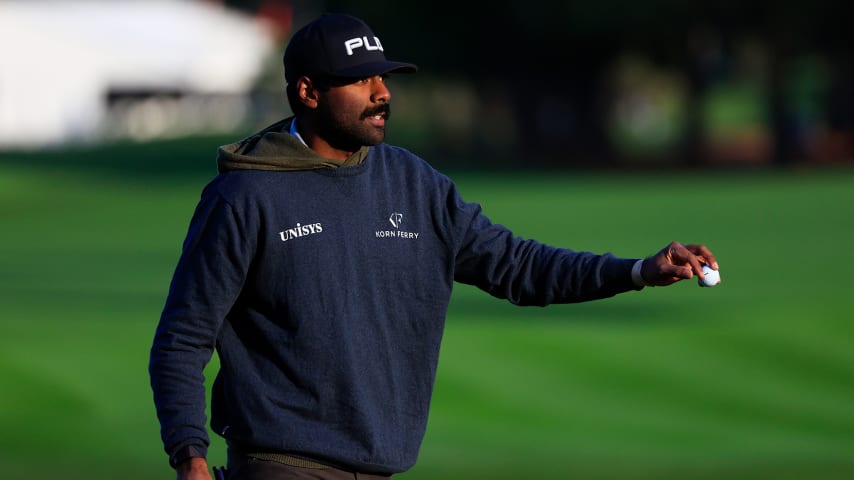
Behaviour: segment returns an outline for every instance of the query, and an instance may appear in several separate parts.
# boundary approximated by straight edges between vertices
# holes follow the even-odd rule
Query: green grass
[[[450,172],[467,199],[482,202],[488,216],[519,234],[561,246],[633,257],[651,254],[671,240],[707,243],[720,259],[723,285],[703,290],[692,281],[584,304],[519,309],[463,285],[454,290],[429,426],[418,465],[400,479],[470,478],[699,479],[725,478],[828,479],[854,478],[854,303],[848,269],[854,260],[854,169],[782,171],[694,171],[675,174],[598,172],[504,173]],[[12,479],[141,479],[172,478],[160,442],[147,376],[148,349],[180,247],[201,187],[212,176],[212,143],[172,143],[40,154],[0,154],[0,327],[0,477]],[[224,463],[222,441],[215,437],[210,462]]]

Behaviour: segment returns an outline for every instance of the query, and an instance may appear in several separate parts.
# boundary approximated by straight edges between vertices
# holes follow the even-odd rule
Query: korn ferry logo
[[[413,232],[402,230],[401,229],[403,222],[404,215],[398,212],[394,212],[389,215],[388,220],[395,230],[379,230],[375,232],[376,238],[389,238],[412,239],[417,239],[421,233],[417,232]]]

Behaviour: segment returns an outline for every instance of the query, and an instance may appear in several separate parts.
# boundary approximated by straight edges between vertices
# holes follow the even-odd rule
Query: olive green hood
[[[354,166],[360,164],[367,154],[369,147],[363,146],[342,163],[322,156],[310,149],[297,138],[289,133],[290,126],[295,117],[290,117],[273,124],[241,141],[219,147],[217,159],[218,172],[244,169],[274,171],[291,171]]]

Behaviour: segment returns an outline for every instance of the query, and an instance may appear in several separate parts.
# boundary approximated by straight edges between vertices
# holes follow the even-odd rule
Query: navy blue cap
[[[416,73],[417,67],[413,64],[386,60],[382,43],[365,22],[351,15],[327,13],[306,25],[293,34],[284,54],[285,79],[289,84],[297,81],[301,76],[316,77],[351,78],[363,78],[390,73]]]

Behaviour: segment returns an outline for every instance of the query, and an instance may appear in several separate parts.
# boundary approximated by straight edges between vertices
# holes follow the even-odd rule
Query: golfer
[[[654,255],[642,259],[575,251],[517,237],[505,227],[491,222],[478,205],[465,200],[451,179],[406,149],[382,143],[391,114],[387,75],[416,72],[415,65],[386,60],[386,45],[361,19],[341,14],[324,14],[295,33],[283,54],[287,94],[293,115],[242,141],[218,148],[218,175],[204,188],[191,222],[152,344],[149,371],[164,446],[179,479],[210,479],[204,370],[216,349],[221,365],[213,384],[210,428],[227,441],[229,480],[389,478],[414,466],[426,427],[446,313],[454,282],[474,285],[489,294],[522,306],[589,301],[700,276],[702,265],[718,266],[707,247],[673,242]]]

